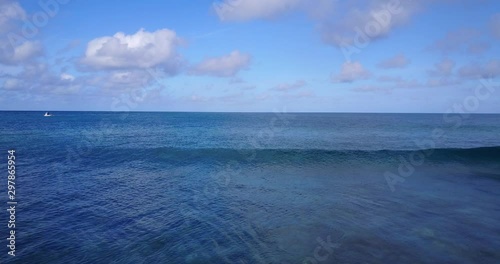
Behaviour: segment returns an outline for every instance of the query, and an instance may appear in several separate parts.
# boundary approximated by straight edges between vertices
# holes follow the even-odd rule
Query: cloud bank
[[[332,80],[335,82],[351,82],[359,80],[363,80],[368,79],[371,75],[372,74],[365,69],[364,68],[361,63],[357,62],[345,62],[342,66],[340,73],[334,76],[333,76]]]
[[[190,73],[194,75],[210,75],[218,77],[231,77],[235,76],[238,72],[248,67],[251,61],[251,56],[247,54],[242,53],[236,50],[227,55],[216,57],[208,58],[204,60],[196,65],[191,69]]]

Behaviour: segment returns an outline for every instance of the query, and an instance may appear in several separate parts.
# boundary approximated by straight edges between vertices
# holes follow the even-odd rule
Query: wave
[[[487,164],[500,167],[500,146],[493,147],[465,148],[443,148],[412,150],[339,150],[317,149],[241,149],[219,148],[187,148],[165,147],[150,148],[102,147],[91,148],[81,155],[69,155],[64,152],[55,154],[52,159],[46,162],[67,164],[92,163],[101,166],[116,166],[120,164],[133,162],[161,164],[169,166],[196,164],[227,164],[234,162],[242,165],[263,164],[297,165],[320,164],[332,165],[337,164],[346,164],[351,166],[366,165],[380,166],[400,163],[402,159],[410,161],[414,160],[435,163]]]
[[[145,150],[148,154],[160,159],[184,161],[192,161],[198,159],[231,160],[254,162],[264,162],[268,163],[283,162],[296,162],[300,163],[309,162],[334,162],[357,161],[378,161],[398,159],[399,157],[416,158],[414,159],[423,158],[427,160],[443,162],[496,162],[500,163],[500,146],[492,147],[466,148],[443,148],[412,150],[335,150],[313,149],[239,149],[217,148],[157,148]]]

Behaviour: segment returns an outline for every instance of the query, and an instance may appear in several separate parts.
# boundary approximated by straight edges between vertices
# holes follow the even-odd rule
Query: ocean
[[[2,212],[0,222],[0,263],[348,263],[500,263],[500,115],[418,114],[269,113],[56,112],[50,117],[44,117],[42,112],[5,112],[0,112],[0,169],[4,178],[0,180]],[[8,152],[15,149],[16,173],[15,256],[9,255],[9,206],[7,174]]]

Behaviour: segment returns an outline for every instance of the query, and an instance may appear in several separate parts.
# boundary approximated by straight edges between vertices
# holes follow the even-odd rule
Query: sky
[[[458,112],[469,113],[500,113],[500,1],[488,0],[270,0],[129,1],[65,0],[0,0],[0,110],[81,111],[195,111],[228,112],[360,112],[437,113]]]

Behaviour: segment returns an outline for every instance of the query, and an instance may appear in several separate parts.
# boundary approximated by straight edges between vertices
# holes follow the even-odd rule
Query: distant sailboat
[[[44,115],[44,117],[49,117],[53,115],[49,112],[46,112]]]

